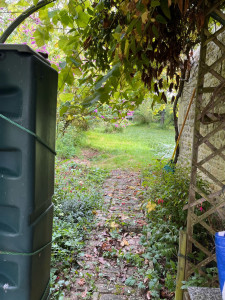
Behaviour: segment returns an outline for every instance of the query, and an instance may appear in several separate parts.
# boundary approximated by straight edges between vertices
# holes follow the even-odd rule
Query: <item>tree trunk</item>
[[[165,112],[166,114],[165,109],[163,109],[161,113],[161,117],[160,122],[161,126],[163,126],[165,121]]]

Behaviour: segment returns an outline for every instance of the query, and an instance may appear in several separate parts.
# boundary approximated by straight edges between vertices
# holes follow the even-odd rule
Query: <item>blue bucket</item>
[[[224,295],[225,293],[225,285],[224,287],[225,281],[225,231],[221,232],[217,232],[215,235],[215,239],[216,251],[217,264],[219,279],[221,293]],[[224,288],[224,292],[223,290]]]

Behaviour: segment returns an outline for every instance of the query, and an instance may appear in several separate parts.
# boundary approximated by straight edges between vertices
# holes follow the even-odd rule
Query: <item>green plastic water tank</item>
[[[50,149],[55,149],[55,135],[56,113],[57,90],[58,74],[42,56],[25,45],[6,45],[0,44],[0,114],[4,117],[0,117],[0,300],[36,300],[47,299],[49,294],[50,263],[53,213],[52,198],[54,190],[54,154]],[[39,140],[26,130],[38,136]]]

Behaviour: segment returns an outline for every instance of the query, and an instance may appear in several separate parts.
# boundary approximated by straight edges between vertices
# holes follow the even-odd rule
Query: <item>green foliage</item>
[[[59,122],[58,126],[56,144],[56,148],[57,156],[61,158],[69,158],[76,155],[80,153],[80,147],[84,139],[84,135],[83,131],[78,128],[77,128],[72,125],[65,129],[65,132],[63,129],[63,124]]]
[[[176,224],[177,228],[184,227],[186,223],[187,210],[183,210],[184,205],[188,203],[188,199],[190,179],[190,170],[187,168],[176,167],[175,173],[166,171],[163,167],[165,166],[166,162],[162,162],[156,163],[149,168],[144,175],[143,185],[148,188],[144,196],[146,200],[145,207],[147,207],[147,201],[156,204],[156,208],[153,213],[149,212],[149,217],[154,221],[158,221],[158,218],[162,218],[163,220],[172,224]],[[204,181],[199,178],[198,180],[198,184],[207,194],[207,185]]]
[[[168,105],[162,104],[155,104],[153,108],[153,100],[148,98],[141,103],[135,111],[134,114],[134,122],[138,124],[148,124],[157,123],[160,127],[165,129],[166,128],[170,125],[172,125],[173,121],[172,107],[169,103]],[[162,118],[162,112],[164,115],[163,121]]]
[[[179,230],[186,227],[186,221],[187,211],[183,209],[184,205],[188,203],[188,199],[190,179],[190,171],[186,168],[176,167],[175,172],[168,172],[163,168],[165,162],[157,162],[143,172],[143,184],[146,189],[143,194],[143,207],[146,211],[148,219],[148,224],[144,229],[142,239],[142,244],[145,248],[145,252],[144,257],[153,262],[154,266],[155,278],[158,278],[158,282],[161,284],[155,286],[154,288],[158,294],[162,286],[170,292],[175,291],[178,255],[179,237]],[[202,180],[198,178],[198,185],[206,194],[208,190],[208,184]],[[207,203],[204,203],[196,207],[195,212],[197,214],[201,214],[202,209],[207,208]],[[192,277],[191,283],[201,284],[203,279],[198,277]],[[211,272],[206,281],[213,276]],[[198,259],[197,254],[194,259]],[[204,255],[202,252],[198,255]]]
[[[149,124],[153,122],[154,118],[152,107],[152,104],[150,100],[148,99],[146,100],[144,100],[140,106],[135,110],[134,115],[134,122],[138,124]]]
[[[113,134],[104,132],[105,127],[96,128],[96,129],[85,132],[86,137],[84,146],[100,151],[101,155],[96,158],[96,164],[97,166],[109,169],[118,168],[144,168],[156,158],[160,158],[163,156],[171,157],[173,151],[174,135],[172,130],[166,130],[149,128],[149,126],[139,126],[131,125],[124,128],[122,132],[115,131]]]
[[[106,133],[110,133],[123,132],[123,127],[119,126],[120,127],[116,127],[115,125],[109,123],[105,123],[107,124],[104,124],[104,132]]]
[[[73,281],[74,275],[78,266],[76,260],[84,245],[85,240],[94,224],[94,220],[95,210],[100,208],[102,201],[102,193],[99,189],[99,186],[102,185],[107,173],[95,168],[91,169],[77,164],[72,160],[68,160],[62,161],[58,160],[56,164],[55,193],[53,200],[55,206],[53,228],[52,259],[52,266],[51,275],[52,279],[51,284],[52,284],[51,289],[53,299],[59,299],[58,297],[63,294],[62,290],[66,289]]]
[[[190,286],[205,287],[209,287],[209,286],[213,287],[217,287],[217,286],[213,280],[214,280],[216,275],[218,274],[218,270],[217,267],[214,267],[210,268],[206,268],[205,273],[207,274],[203,276],[197,273],[190,277],[188,281],[184,281],[182,282],[183,284],[182,289],[188,289],[186,288]]]
[[[126,279],[125,283],[127,286],[131,286],[131,287],[135,285],[136,283],[136,279],[132,277],[130,277]]]
[[[177,227],[171,224],[166,222],[162,219],[158,219],[158,222],[149,220],[148,224],[143,231],[143,235],[141,240],[142,244],[145,248],[144,258],[153,262],[154,268],[151,273],[150,280],[151,289],[155,291],[158,295],[163,285],[168,291],[172,292],[175,290],[176,282],[176,266],[178,247],[178,243],[179,231]],[[152,299],[158,299],[157,297]]]

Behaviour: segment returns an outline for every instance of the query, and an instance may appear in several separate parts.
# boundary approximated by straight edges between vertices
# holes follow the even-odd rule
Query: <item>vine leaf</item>
[[[162,0],[160,6],[165,16],[169,19],[171,19],[171,15],[170,10],[168,4],[168,0]]]
[[[5,0],[0,0],[0,7],[7,7],[7,4],[6,4]]]
[[[161,15],[159,13],[156,17],[156,19],[159,23],[166,24],[167,24],[167,23],[166,19]]]
[[[141,15],[142,23],[146,24],[148,20],[148,17],[149,11],[146,11]]]
[[[120,75],[119,74],[119,68],[121,64],[119,63],[117,63],[111,70],[96,83],[95,88],[97,91],[100,87],[101,88],[102,85],[112,76]]]

